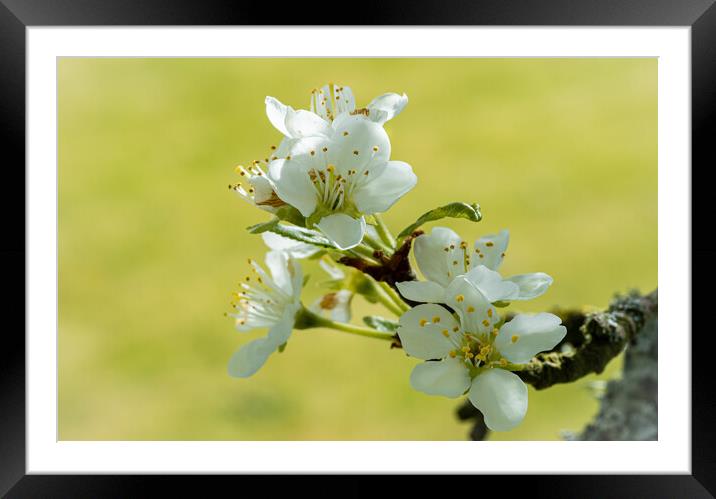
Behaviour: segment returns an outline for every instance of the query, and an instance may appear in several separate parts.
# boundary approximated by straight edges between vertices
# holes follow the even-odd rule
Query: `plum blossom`
[[[486,426],[495,431],[507,431],[519,425],[527,412],[528,402],[527,387],[518,376],[509,370],[511,364],[524,364],[539,352],[551,349],[565,337],[566,331],[559,317],[549,313],[519,314],[504,324],[495,307],[481,291],[464,275],[451,280],[446,289],[446,303],[455,313],[438,304],[422,304],[406,312],[400,319],[398,333],[403,347],[409,355],[425,360],[413,369],[410,379],[413,388],[424,393],[455,398],[467,393],[470,402],[484,414]]]
[[[332,131],[331,135],[302,138],[292,145],[288,155],[269,162],[268,177],[278,197],[284,202],[296,208],[305,219],[307,228],[316,227],[331,240],[338,249],[350,249],[360,244],[366,231],[366,215],[384,212],[416,185],[417,178],[407,163],[390,160],[391,145],[383,126],[362,117],[343,113],[330,124]]]
[[[381,125],[399,114],[404,109],[408,102],[406,94],[387,93],[375,98],[364,108],[357,109],[351,88],[331,83],[311,92],[310,103],[310,111],[301,109],[297,110],[282,103],[274,97],[267,96],[265,100],[267,117],[274,127],[285,136],[284,142],[278,149],[279,156],[285,154],[292,142],[298,139],[314,136],[322,136],[329,137],[336,131],[330,126],[333,121],[343,116],[350,115],[363,118]]]
[[[230,375],[236,377],[249,377],[259,370],[271,354],[288,341],[293,329],[297,312],[301,309],[300,297],[303,281],[301,266],[285,251],[271,251],[266,254],[265,263],[271,273],[270,277],[254,260],[248,260],[255,275],[246,277],[240,286],[242,290],[236,294],[234,304],[235,312],[229,315],[235,319],[236,330],[246,332],[259,328],[269,328],[266,336],[252,341],[240,348],[230,359],[228,369]]]
[[[407,281],[397,283],[398,289],[406,299],[422,302],[445,303],[445,290],[455,278],[464,275],[492,303],[503,301],[528,300],[543,295],[553,281],[552,277],[542,272],[515,275],[504,279],[497,271],[506,254],[509,238],[509,231],[505,229],[496,234],[486,235],[477,240],[472,248],[452,230],[444,227],[435,227],[430,234],[422,234],[414,240],[414,255],[418,267],[427,280],[423,281]]]

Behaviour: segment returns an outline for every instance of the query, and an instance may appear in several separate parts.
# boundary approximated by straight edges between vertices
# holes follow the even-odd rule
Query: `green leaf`
[[[363,321],[366,325],[375,329],[381,332],[395,333],[399,327],[399,323],[377,316],[363,316]]]
[[[420,217],[414,223],[407,227],[399,234],[398,238],[403,238],[409,235],[424,224],[428,222],[439,220],[443,218],[464,218],[474,222],[480,221],[482,217],[479,205],[475,203],[469,204],[461,202],[455,202],[429,211],[425,213]]]
[[[278,218],[274,218],[273,220],[248,227],[247,229],[250,233],[255,234],[266,232],[271,232],[294,240],[326,248],[335,248],[333,244],[324,236],[317,231],[289,225],[280,224]]]

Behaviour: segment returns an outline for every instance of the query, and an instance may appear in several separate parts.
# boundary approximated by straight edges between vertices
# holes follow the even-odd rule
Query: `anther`
[[[519,340],[519,336],[517,335],[513,335],[511,338],[511,342],[514,343],[515,343]]]
[[[457,302],[463,302],[464,300],[464,295],[460,294],[457,294],[455,298]]]

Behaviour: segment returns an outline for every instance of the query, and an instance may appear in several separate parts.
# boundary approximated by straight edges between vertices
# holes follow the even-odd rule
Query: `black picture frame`
[[[5,309],[16,322],[4,328],[3,356],[0,365],[0,494],[12,498],[58,497],[134,497],[146,495],[149,486],[159,486],[167,496],[205,496],[213,486],[243,479],[242,491],[275,483],[275,477],[194,476],[130,476],[26,475],[25,430],[25,314],[25,292],[25,218],[12,216],[25,201],[25,149],[25,86],[26,26],[197,25],[244,25],[331,24],[331,16],[321,19],[303,3],[272,8],[267,2],[242,2],[155,0],[0,0],[0,119],[4,148],[5,195],[0,196],[4,227],[0,263],[5,282],[23,283],[6,294]],[[352,25],[388,25],[609,26],[691,26],[692,113],[692,187],[708,188],[708,182],[693,182],[716,163],[713,143],[716,133],[716,0],[555,0],[423,1],[405,2],[368,0],[354,5],[350,17]],[[716,481],[716,392],[713,388],[709,354],[713,343],[713,328],[697,329],[694,314],[684,318],[685,328],[692,322],[692,475],[617,475],[498,477],[464,477],[473,481],[465,486],[476,493],[496,485],[510,496],[521,494],[549,497],[689,497],[715,497]],[[340,495],[363,495],[376,490],[362,478],[303,478],[298,482],[317,491],[341,490]],[[716,259],[716,243],[691,231],[692,262],[704,283],[714,276],[713,263]],[[692,228],[713,227],[712,209],[704,197],[699,199],[692,199]],[[711,297],[693,290],[692,310],[705,310]],[[409,483],[424,490],[423,480],[417,479]]]

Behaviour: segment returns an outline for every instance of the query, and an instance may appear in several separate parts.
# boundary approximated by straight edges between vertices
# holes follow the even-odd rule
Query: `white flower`
[[[505,369],[511,363],[527,363],[535,354],[552,348],[564,338],[566,331],[559,317],[549,313],[519,314],[502,326],[497,310],[490,302],[465,276],[455,279],[446,287],[447,303],[456,313],[457,318],[445,307],[435,304],[422,304],[405,313],[400,319],[398,333],[403,347],[408,354],[426,361],[415,366],[410,379],[412,387],[424,393],[455,398],[467,392],[469,400],[484,414],[486,426],[495,431],[507,431],[518,425],[526,414],[528,403],[526,386],[517,375]]]
[[[463,275],[479,289],[490,302],[522,300],[532,299],[544,294],[553,281],[552,277],[542,272],[517,275],[504,279],[497,271],[504,258],[509,239],[509,233],[506,229],[496,234],[484,236],[476,241],[472,249],[452,230],[442,227],[435,227],[430,234],[423,234],[414,240],[414,253],[417,266],[428,281],[407,281],[397,283],[397,287],[403,296],[410,300],[421,302],[445,303],[445,290],[456,277]]]
[[[310,105],[310,110],[296,110],[290,106],[285,105],[275,98],[268,96],[265,100],[267,117],[274,127],[282,133],[289,141],[279,146],[278,153],[285,153],[290,144],[290,140],[314,136],[322,136],[329,137],[335,132],[330,125],[333,121],[343,116],[350,115],[358,116],[381,125],[399,114],[407,106],[408,99],[405,94],[386,93],[374,99],[366,108],[356,109],[355,100],[349,87],[330,84],[318,89],[314,89],[311,94]]]
[[[236,295],[235,313],[230,314],[235,320],[236,328],[243,333],[258,328],[269,328],[268,334],[245,345],[235,353],[229,361],[228,369],[230,376],[241,377],[248,377],[254,374],[266,361],[271,354],[287,341],[293,329],[296,314],[301,307],[300,296],[303,280],[300,265],[286,253],[281,251],[270,251],[266,256],[265,262],[271,273],[270,277],[256,262],[249,260],[256,276],[246,278],[241,285],[242,291]]]
[[[316,226],[340,249],[350,249],[360,243],[366,230],[365,215],[387,211],[401,197],[415,186],[417,179],[409,164],[398,161],[390,161],[390,142],[384,129],[378,124],[360,117],[343,114],[330,125],[334,132],[330,137],[312,137],[299,140],[292,146],[287,156],[273,161],[269,164],[268,176],[274,187],[279,198],[294,207],[304,216],[308,227]]]

